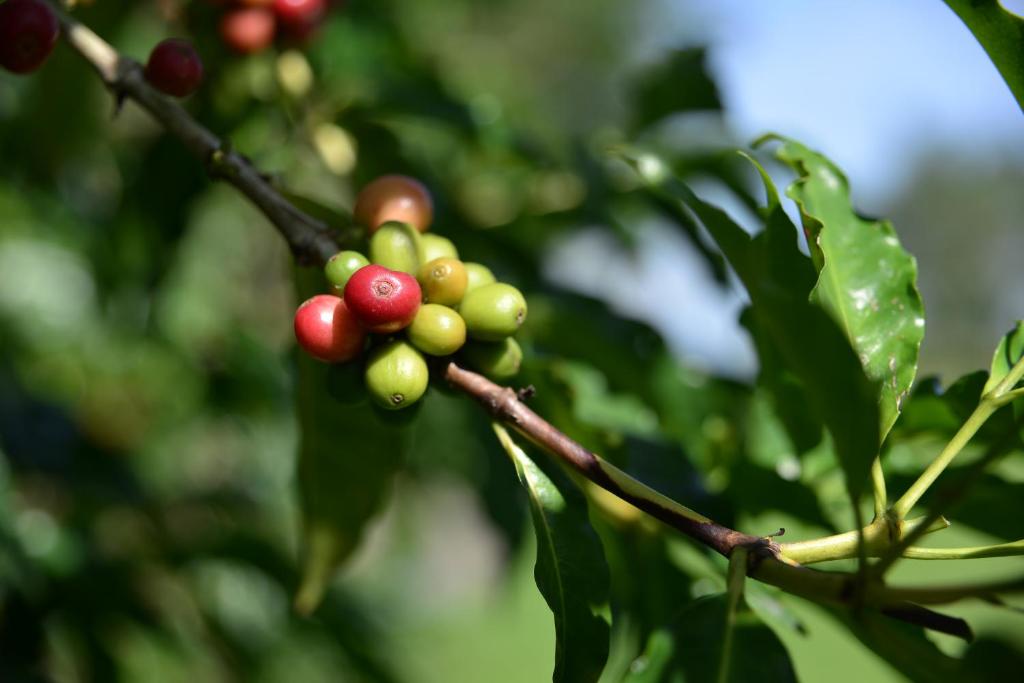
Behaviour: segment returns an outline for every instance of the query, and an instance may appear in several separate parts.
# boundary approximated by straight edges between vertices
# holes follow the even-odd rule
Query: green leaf
[[[904,442],[906,437],[924,435],[949,439],[969,417],[978,405],[989,377],[986,371],[976,371],[961,377],[944,390],[934,381],[922,383],[914,390],[905,406],[904,412],[896,426]],[[1002,410],[993,414],[972,439],[973,445],[988,445],[1000,439],[1013,428],[1014,411]],[[933,457],[933,453],[925,455]]]
[[[797,681],[796,675],[786,648],[775,633],[750,608],[741,596],[731,621],[729,617],[729,596],[724,593],[699,598],[681,612],[671,631],[674,642],[674,657],[669,670],[684,681],[699,683],[710,681],[726,681],[736,683],[755,681],[766,683]],[[727,665],[727,677],[719,678],[724,637],[728,628],[732,632]],[[659,680],[674,680],[668,677]]]
[[[758,383],[772,398],[772,411],[784,427],[796,455],[805,453],[820,443],[822,436],[822,422],[805,408],[810,402],[804,387],[800,380],[788,367],[783,355],[767,334],[760,334],[756,317],[747,309],[741,314],[740,322],[750,333],[755,344],[760,364]]]
[[[514,464],[520,481],[529,496],[531,514],[537,539],[536,584],[554,615],[556,638],[555,666],[552,679],[556,683],[563,681],[585,683],[598,680],[608,658],[610,631],[608,623],[598,612],[607,606],[609,591],[608,570],[599,538],[590,524],[585,498],[565,474],[553,466],[544,471],[516,445],[503,427],[495,424],[495,430]]]
[[[567,388],[573,399],[574,414],[580,421],[593,426],[626,434],[651,437],[658,436],[659,428],[657,415],[633,394],[615,394],[609,390],[606,376],[597,369],[585,364],[567,360],[551,365],[551,371]]]
[[[847,178],[829,159],[797,142],[780,136],[770,136],[782,142],[775,155],[795,170],[799,177],[787,190],[787,195],[798,203],[813,262],[820,275],[810,297],[833,315],[856,350],[869,378],[879,383],[881,439],[885,438],[895,421],[916,374],[919,351],[924,334],[923,304],[916,285],[917,268],[915,259],[901,247],[892,225],[887,221],[864,220],[853,209]]]
[[[974,681],[993,681],[1006,680],[1013,671],[1024,672],[1024,655],[1018,642],[1010,641],[1007,634],[994,635],[979,639],[968,648],[962,660],[960,676],[961,680]]]
[[[1024,355],[1024,321],[1018,321],[1015,327],[1002,338],[993,356],[989,378],[983,389],[983,393],[987,393],[994,389],[1009,373],[1011,369]]]
[[[303,517],[303,572],[294,603],[300,613],[309,614],[319,605],[336,569],[358,547],[364,525],[379,509],[387,494],[394,475],[400,467],[408,445],[413,415],[394,416],[376,410],[363,395],[339,403],[333,395],[337,370],[358,373],[358,365],[330,366],[314,360],[298,351],[296,396],[300,433],[298,479]],[[320,269],[306,269],[297,273],[297,288],[300,296],[309,296],[325,288]],[[345,383],[352,394],[363,388],[357,383]]]
[[[649,637],[643,653],[631,663],[627,673],[621,683],[675,683],[682,680],[681,675],[677,674],[673,675],[670,668],[675,650],[675,645],[671,633],[667,630],[662,629],[654,632]]]
[[[954,11],[974,35],[1000,73],[1014,95],[1020,107],[1024,110],[1024,19],[1003,8],[997,0],[945,0],[946,4]]]
[[[663,434],[679,441],[695,462],[711,464],[718,462],[726,444],[702,427],[708,419],[733,424],[742,418],[749,389],[738,383],[711,377],[679,363],[656,331],[647,325],[619,317],[602,302],[565,292],[533,293],[529,299],[531,323],[521,332],[524,344],[532,349],[531,357],[563,357],[586,363],[601,372],[607,379],[607,390],[612,393],[633,395],[656,412]],[[540,390],[535,400],[542,403],[544,416],[579,441],[579,420],[560,420],[561,414],[566,412],[566,403],[546,404],[545,391]],[[536,383],[539,390],[545,379],[524,373],[520,380],[524,383]],[[544,363],[544,374],[549,375],[547,368],[558,363]],[[529,358],[523,368],[538,364]]]
[[[703,49],[692,48],[673,51],[666,60],[643,75],[637,82],[630,100],[634,106],[633,123],[634,130],[640,130],[671,115],[687,111],[720,110],[721,104],[716,85],[708,75],[705,63],[705,53]]]
[[[831,614],[846,625],[875,655],[886,661],[911,680],[933,683],[941,683],[955,679],[959,668],[959,662],[940,651],[925,635],[923,628],[892,619],[874,611],[863,610],[855,614],[830,609]]]
[[[810,265],[797,248],[795,228],[779,206],[771,210],[763,232],[753,239],[721,209],[700,199],[683,183],[670,175],[664,162],[651,154],[626,154],[626,158],[648,184],[648,189],[683,202],[692,210],[711,234],[745,286],[751,298],[750,328],[759,348],[770,343],[773,358],[783,365],[803,386],[809,400],[807,407],[830,430],[836,445],[836,455],[846,476],[847,489],[856,501],[863,491],[879,444],[878,386],[866,377],[860,362],[843,332],[828,313],[808,300],[806,287]]]

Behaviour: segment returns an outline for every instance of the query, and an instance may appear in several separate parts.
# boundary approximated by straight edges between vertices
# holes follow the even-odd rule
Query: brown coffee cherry
[[[396,221],[410,224],[420,232],[426,232],[433,221],[433,203],[429,192],[423,184],[412,178],[400,175],[387,175],[378,178],[365,186],[358,194],[353,212],[355,222],[365,227],[372,233],[385,223],[391,221]]]

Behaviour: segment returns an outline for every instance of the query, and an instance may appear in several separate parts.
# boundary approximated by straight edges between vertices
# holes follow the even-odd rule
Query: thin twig
[[[1012,423],[1012,427],[996,441],[989,445],[984,455],[965,469],[954,485],[950,485],[939,495],[920,525],[913,529],[891,546],[871,568],[874,576],[881,576],[900,559],[909,556],[905,552],[927,532],[927,528],[942,517],[944,513],[967,493],[980,478],[986,469],[998,459],[1020,443],[1019,430],[1024,422],[1018,418]]]
[[[717,523],[689,509],[653,490],[614,467],[561,432],[523,403],[513,389],[495,384],[481,375],[466,370],[451,362],[447,367],[445,377],[449,384],[474,398],[493,415],[597,485],[665,523],[726,556],[737,546],[761,546],[777,556],[777,545],[770,539],[744,534]]]
[[[212,176],[224,180],[239,190],[261,210],[285,238],[299,263],[323,263],[339,249],[328,225],[306,214],[284,198],[244,156],[230,149],[222,140],[196,121],[177,103],[153,89],[146,81],[140,64],[122,55],[90,29],[58,10],[64,40],[91,65],[119,101],[132,100],[148,112],[169,132],[178,138],[190,152],[206,165]]]

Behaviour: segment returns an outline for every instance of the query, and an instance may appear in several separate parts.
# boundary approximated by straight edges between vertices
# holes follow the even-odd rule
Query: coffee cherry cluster
[[[25,74],[35,71],[43,64],[52,52],[58,38],[60,29],[58,20],[52,9],[45,3],[40,0],[8,0],[0,5],[0,67],[12,73]]]
[[[426,357],[447,357],[458,353],[463,362],[493,379],[506,380],[518,372],[523,353],[513,336],[526,319],[527,306],[523,295],[513,286],[499,282],[485,265],[460,261],[456,246],[447,238],[428,232],[434,215],[431,195],[421,183],[405,176],[389,175],[377,179],[360,190],[353,213],[355,221],[367,230],[366,255],[357,251],[342,251],[332,257],[324,269],[331,293],[316,295],[299,306],[294,319],[295,335],[301,347],[311,356],[327,363],[343,363],[355,360],[369,347],[365,367],[365,386],[372,400],[386,409],[400,409],[415,404],[428,388],[429,370]]]
[[[329,8],[327,0],[232,0],[220,20],[219,31],[221,38],[230,49],[241,54],[255,54],[267,48],[277,36],[299,41],[307,39],[325,19]]]

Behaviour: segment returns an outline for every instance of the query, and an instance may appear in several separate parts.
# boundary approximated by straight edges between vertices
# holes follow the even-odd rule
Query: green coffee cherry
[[[457,250],[453,242],[447,238],[431,233],[426,233],[421,235],[421,246],[420,259],[421,263],[426,263],[435,259],[444,257],[456,259],[459,258]]]
[[[341,251],[330,258],[325,267],[325,275],[338,296],[343,296],[345,284],[354,272],[371,263],[364,255],[355,251]]]
[[[482,264],[471,262],[463,262],[467,275],[467,286],[466,293],[483,285],[494,283],[496,279],[491,270]]]
[[[422,289],[425,301],[450,306],[458,305],[463,298],[467,284],[467,276],[462,262],[452,258],[442,257],[431,261],[423,265],[418,274],[417,279]]]
[[[480,286],[466,294],[459,308],[460,313],[465,321],[470,337],[484,341],[499,341],[515,333],[526,319],[527,307],[523,295],[513,286],[503,283],[493,283]]]
[[[408,336],[413,345],[424,353],[435,356],[446,356],[454,353],[462,347],[466,339],[466,326],[460,315],[450,307],[429,303],[421,306],[407,331]]]
[[[422,355],[408,343],[403,341],[395,341],[374,349],[369,356],[366,371],[366,385],[373,400],[382,407],[393,410],[405,408],[413,404],[421,398],[427,388],[429,373],[427,365]]]
[[[506,380],[518,374],[524,353],[515,338],[509,337],[499,342],[471,342],[463,348],[462,353],[469,366],[494,380]]]
[[[389,269],[407,273],[415,276],[419,270],[420,234],[410,225],[393,221],[382,224],[371,236],[369,244],[369,258],[371,263],[383,266]]]

